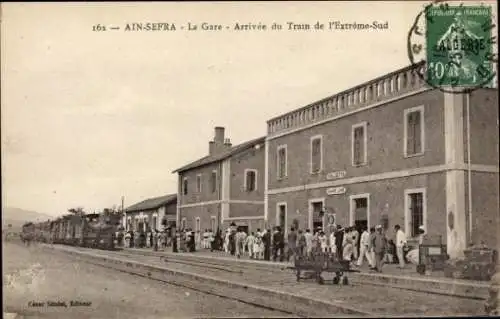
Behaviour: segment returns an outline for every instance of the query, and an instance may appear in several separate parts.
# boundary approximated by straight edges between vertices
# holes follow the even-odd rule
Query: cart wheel
[[[348,285],[349,284],[348,277],[344,276],[343,279],[343,285]]]
[[[337,276],[336,275],[333,279],[333,284],[335,285],[339,284],[339,277]]]
[[[317,278],[317,283],[321,285],[325,284],[324,283],[324,281],[323,276],[322,278],[320,274]]]

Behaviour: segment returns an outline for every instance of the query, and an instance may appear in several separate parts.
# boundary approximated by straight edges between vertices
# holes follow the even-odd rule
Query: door
[[[368,227],[368,199],[365,197],[359,198],[354,199],[352,204],[354,209],[354,226],[360,235],[358,238],[357,246],[358,248],[358,254],[359,256],[359,251],[361,235],[364,229]]]
[[[157,222],[157,218],[158,217],[154,216],[152,218],[152,229],[157,229],[158,227]]]
[[[409,194],[410,202],[410,237],[414,237],[418,236],[419,232],[419,228],[423,223],[423,193],[419,192],[420,193],[413,193]]]
[[[321,216],[321,212],[323,211],[323,203],[321,202],[313,202],[312,205],[312,215],[313,213],[312,220],[312,230],[310,230],[314,233],[318,227],[323,229],[323,216]]]
[[[282,230],[285,230],[286,226],[286,205],[282,204],[284,205],[279,205],[278,216],[278,225],[276,226],[280,226]]]

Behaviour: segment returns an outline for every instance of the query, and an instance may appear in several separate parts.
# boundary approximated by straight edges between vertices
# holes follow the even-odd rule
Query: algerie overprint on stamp
[[[427,6],[417,17],[408,37],[408,53],[412,63],[417,63],[425,61],[425,68],[420,74],[430,86],[444,90],[450,90],[454,92],[466,92],[482,87],[491,87],[497,74],[493,64],[496,60],[496,54],[493,49],[496,39],[492,37],[492,30],[495,26],[492,20],[492,8],[484,5],[472,6],[461,5],[453,6],[441,3]]]

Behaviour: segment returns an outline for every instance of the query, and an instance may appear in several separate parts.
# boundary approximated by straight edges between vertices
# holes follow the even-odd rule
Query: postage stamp
[[[496,54],[493,50],[497,38],[491,36],[494,26],[492,16],[492,7],[483,5],[471,6],[463,5],[451,6],[445,3],[428,5],[417,17],[408,37],[408,51],[410,60],[414,64],[425,61],[425,66],[419,74],[429,86],[454,93],[460,92],[465,93],[481,87],[491,87],[496,76],[496,71],[494,67],[496,60]]]

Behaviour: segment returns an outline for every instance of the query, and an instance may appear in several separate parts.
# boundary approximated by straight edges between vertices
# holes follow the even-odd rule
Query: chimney
[[[224,141],[224,145],[226,148],[230,148],[232,145],[229,138],[226,138]]]
[[[215,127],[215,131],[214,142],[218,145],[222,145],[224,142],[224,134],[225,128],[223,127]]]
[[[215,152],[215,142],[213,141],[209,141],[209,155],[213,155]]]

